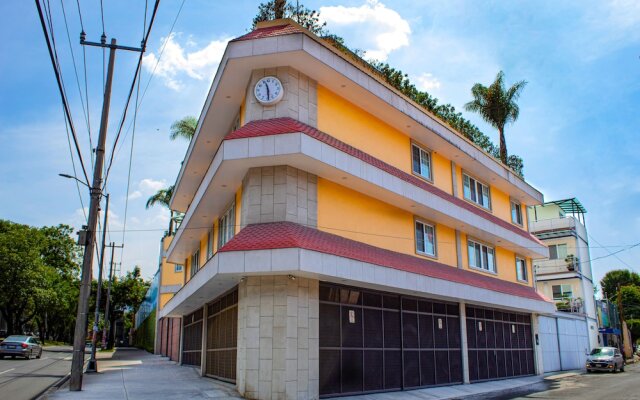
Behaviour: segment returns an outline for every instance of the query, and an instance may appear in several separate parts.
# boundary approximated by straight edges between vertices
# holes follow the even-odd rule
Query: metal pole
[[[86,372],[97,372],[96,350],[96,346],[99,322],[99,314],[102,286],[102,280],[104,260],[104,256],[106,244],[106,236],[108,219],[109,201],[109,194],[105,194],[106,200],[104,219],[101,252],[99,260],[99,267],[95,309],[94,319],[90,360],[87,365]]]
[[[85,350],[86,328],[89,298],[91,286],[95,238],[95,231],[97,223],[98,209],[102,192],[102,178],[106,138],[115,58],[115,47],[110,48],[108,70],[103,103],[102,115],[94,170],[93,183],[90,189],[91,194],[87,227],[87,238],[83,260],[82,274],[74,335],[73,355],[70,378],[70,391],[80,391],[82,387],[83,370]],[[116,40],[112,39],[111,44],[115,46]]]
[[[113,263],[115,243],[112,242],[110,245],[111,249],[111,257],[110,262],[109,277],[107,295],[106,303],[105,308],[105,313],[103,333],[102,340],[102,348],[105,348],[109,329],[110,329],[109,310],[110,312],[110,299],[112,283],[113,275]]]

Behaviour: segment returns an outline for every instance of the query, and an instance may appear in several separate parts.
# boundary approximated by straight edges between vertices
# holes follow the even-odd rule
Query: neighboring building
[[[158,310],[162,310],[165,305],[184,284],[186,275],[182,264],[175,264],[167,262],[166,252],[170,245],[173,238],[173,233],[171,229],[161,240],[159,263],[160,284],[159,293]],[[157,322],[155,348],[155,353],[168,357],[174,361],[179,361],[180,357],[179,347],[180,341],[181,319],[169,317],[161,318],[161,312],[156,313]]]
[[[603,346],[612,346],[620,348],[622,347],[621,338],[621,327],[617,305],[607,300],[596,300],[596,309],[599,326],[599,332],[601,336],[601,342]]]
[[[593,279],[590,260],[589,242],[584,217],[586,210],[576,198],[554,201],[529,207],[529,230],[549,247],[549,258],[533,260],[537,287],[540,292],[555,302],[558,311],[554,317],[542,317],[540,321],[542,332],[545,368],[546,371],[584,368],[587,351],[602,344],[599,335],[599,326],[596,312]]]
[[[167,250],[167,262],[184,265],[185,284],[159,311],[159,318],[181,319],[180,363],[199,367],[202,375],[231,382],[247,398],[310,398],[473,382],[542,373],[542,351],[535,344],[538,314],[554,313],[554,305],[535,291],[530,260],[549,256],[545,245],[529,233],[525,207],[542,203],[542,194],[457,132],[391,87],[375,71],[287,19],[258,24],[255,30],[228,43],[177,180],[171,207],[186,215]]]

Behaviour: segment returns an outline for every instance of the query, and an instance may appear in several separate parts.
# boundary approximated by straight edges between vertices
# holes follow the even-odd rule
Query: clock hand
[[[267,98],[269,101],[270,97],[270,94],[269,85],[267,84],[265,85],[267,92]]]

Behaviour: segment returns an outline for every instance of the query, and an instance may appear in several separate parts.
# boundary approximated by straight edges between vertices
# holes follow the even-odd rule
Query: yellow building
[[[530,260],[548,256],[548,248],[528,232],[525,207],[543,202],[541,193],[447,125],[387,84],[380,76],[290,20],[279,20],[261,24],[253,31],[229,43],[215,77],[179,175],[170,206],[186,215],[167,250],[167,261],[184,266],[184,286],[160,309],[159,318],[182,318],[180,362],[199,366],[203,375],[235,383],[239,392],[248,398],[307,398],[471,382],[540,373],[540,351],[535,347],[536,314],[553,312],[554,305],[535,291]]]

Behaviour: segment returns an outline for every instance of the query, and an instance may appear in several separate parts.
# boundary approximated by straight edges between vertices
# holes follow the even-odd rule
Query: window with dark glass
[[[436,255],[435,230],[434,226],[420,221],[416,221],[415,224],[416,250],[419,253],[434,256]]]
[[[431,171],[431,156],[429,152],[420,147],[415,144],[412,144],[412,169],[414,173],[423,177],[429,180],[433,179],[432,178]]]
[[[573,297],[572,286],[569,284],[563,284],[559,285],[552,285],[553,300],[558,300],[569,299]]]
[[[469,176],[463,173],[463,190],[464,198],[473,202],[485,208],[489,209],[491,208],[490,195],[490,190],[489,186],[484,184]]]
[[[207,241],[207,259],[210,259],[213,255],[213,239],[214,233],[213,235],[213,230],[211,230],[208,232]]]
[[[564,260],[567,256],[567,245],[565,244],[559,244],[555,245],[550,245],[548,246],[549,250],[549,259],[553,260],[555,259],[559,259]]]
[[[198,250],[192,255],[191,260],[191,269],[190,274],[192,278],[198,271],[200,266],[200,257],[199,250]]]

